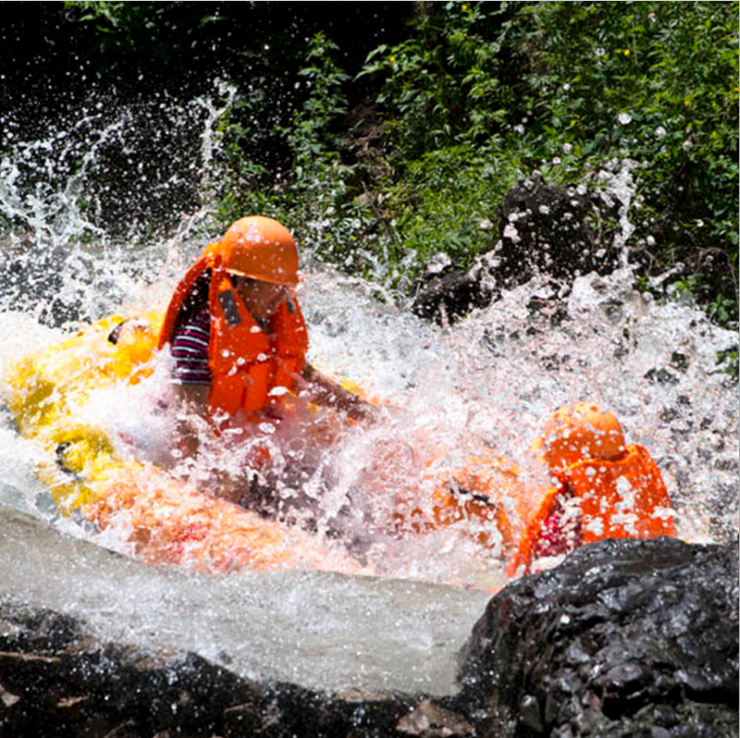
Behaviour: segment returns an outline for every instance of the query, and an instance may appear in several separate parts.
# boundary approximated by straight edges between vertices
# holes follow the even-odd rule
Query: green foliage
[[[166,3],[158,4],[130,2],[106,2],[68,1],[63,3],[68,14],[83,23],[93,23],[99,33],[99,43],[98,54],[106,61],[101,64],[102,68],[125,64],[126,59],[145,47],[153,59],[165,60],[172,51],[171,38],[167,35],[171,25],[165,18],[168,10]]]
[[[737,3],[535,3],[523,7],[513,38],[528,90],[522,112],[533,120],[533,132],[545,134],[543,156],[552,156],[566,143],[578,157],[580,171],[599,165],[612,156],[641,162],[636,178],[642,210],[635,222],[635,241],[655,240],[659,268],[684,260],[692,278],[681,286],[704,301],[719,293],[724,296],[715,314],[723,320],[736,319],[738,248],[737,188],[738,124],[738,7]]]
[[[390,275],[397,282],[400,267],[411,287],[424,278],[427,267],[448,259],[459,267],[468,268],[476,256],[492,247],[498,223],[497,209],[505,193],[516,181],[520,156],[516,150],[507,150],[501,135],[511,107],[514,90],[499,78],[505,62],[500,53],[509,28],[508,9],[499,10],[498,4],[448,2],[419,13],[412,24],[412,37],[395,47],[381,46],[370,54],[362,75],[383,75],[385,80],[376,99],[387,120],[386,156],[396,175],[375,184],[383,190],[385,212],[396,233],[396,243],[403,243],[403,249],[385,250],[393,256]]]
[[[630,247],[650,253],[654,271],[663,271],[684,261],[687,277],[679,288],[708,304],[720,323],[737,320],[738,216],[738,63],[738,3],[592,2],[540,2],[536,3],[435,3],[417,17],[409,39],[394,47],[381,46],[370,55],[364,73],[385,76],[379,98],[388,124],[387,148],[398,175],[386,184],[404,243],[442,243],[461,266],[489,243],[480,234],[463,229],[459,218],[447,216],[461,200],[478,216],[481,204],[492,221],[515,168],[527,173],[537,169],[550,181],[575,184],[595,179],[594,174],[629,159],[638,164],[632,169],[637,190]],[[501,174],[498,179],[472,176],[470,150]],[[445,172],[454,171],[457,160],[458,175],[445,178]]]
[[[740,359],[737,347],[719,353],[717,357],[717,363],[720,371],[726,374],[730,380],[736,384],[740,376]]]
[[[391,142],[406,159],[414,159],[432,151],[458,144],[484,143],[499,125],[507,119],[512,93],[499,79],[501,44],[508,26],[504,19],[504,11],[486,8],[484,3],[464,4],[448,2],[440,9],[420,13],[413,24],[414,34],[412,38],[392,48],[382,45],[369,55],[363,75],[381,72],[388,76],[376,101],[394,113]]]
[[[291,206],[295,213],[294,218],[320,232],[324,230],[324,221],[329,215],[333,225],[340,226],[347,213],[346,205],[351,170],[342,163],[338,150],[341,140],[331,132],[331,124],[346,111],[346,101],[341,87],[347,78],[331,56],[337,49],[336,45],[320,33],[312,39],[307,56],[308,65],[298,72],[311,92],[302,109],[294,111],[293,120],[282,131],[293,152],[293,163],[288,192]],[[319,245],[322,252],[331,253],[336,245],[342,243],[341,233]]]
[[[150,94],[160,87],[188,97],[212,82],[211,69],[218,69],[219,77],[227,76],[230,70],[248,59],[252,66],[260,66],[265,55],[260,53],[272,38],[270,30],[233,36],[246,14],[250,14],[255,27],[261,28],[262,17],[270,10],[260,7],[267,4],[254,2],[209,4],[185,2],[86,2],[64,1],[66,23],[78,26],[67,31],[80,36],[80,52],[93,71],[118,91],[136,95],[144,89]],[[287,61],[291,54],[284,54]]]
[[[511,185],[538,170],[548,182],[603,187],[600,172],[611,172],[630,160],[636,191],[629,217],[634,228],[628,246],[642,255],[643,285],[651,285],[648,277],[676,268],[672,294],[700,300],[717,322],[726,325],[737,321],[738,219],[738,2],[648,2],[419,2],[404,41],[372,50],[358,79],[349,79],[338,62],[344,49],[320,32],[304,45],[302,34],[282,32],[278,22],[269,33],[299,68],[265,57],[265,38],[245,39],[243,67],[235,56],[229,56],[229,76],[237,91],[232,108],[219,123],[221,173],[212,194],[223,222],[247,212],[265,212],[286,221],[312,245],[311,252],[345,269],[411,292],[425,276],[429,265],[448,261],[463,269],[496,242],[501,201]],[[97,26],[104,58],[125,67],[127,59],[186,58],[196,28],[223,29],[233,24],[194,3],[66,2],[65,6],[83,22]],[[358,160],[354,153],[367,129],[349,127],[350,102],[359,89],[370,112],[372,156]],[[279,12],[275,3],[248,3],[249,17],[266,21]],[[168,37],[175,25],[182,30],[176,50]],[[217,12],[230,18],[239,4],[224,4]],[[663,288],[647,287],[661,297]]]
[[[494,144],[479,148],[466,144],[433,151],[410,163],[406,175],[398,182],[388,186],[386,205],[394,220],[406,254],[415,257],[405,265],[410,283],[414,284],[424,277],[425,269],[431,260],[440,261],[442,254],[459,267],[468,268],[477,254],[493,245],[498,232],[495,204],[500,202],[517,177],[517,162]]]

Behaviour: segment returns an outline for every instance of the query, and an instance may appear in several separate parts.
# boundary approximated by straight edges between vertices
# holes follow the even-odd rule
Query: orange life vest
[[[621,457],[612,460],[590,459],[580,461],[554,474],[558,483],[547,490],[528,522],[515,553],[507,563],[507,576],[529,572],[536,546],[546,520],[555,513],[559,504],[570,495],[577,499],[581,514],[581,543],[585,544],[607,538],[652,538],[662,536],[675,536],[672,504],[660,472],[646,449],[638,445],[629,445]]]
[[[174,292],[166,313],[159,339],[160,349],[170,343],[183,305],[199,278],[210,268],[211,275],[208,299],[210,318],[210,334],[208,355],[212,378],[208,412],[213,416],[233,415],[241,410],[248,414],[253,414],[276,402],[294,387],[296,376],[303,368],[308,347],[308,335],[300,307],[295,297],[290,296],[277,308],[266,334],[250,314],[234,288],[218,256],[211,258],[207,256],[200,259],[186,274]]]

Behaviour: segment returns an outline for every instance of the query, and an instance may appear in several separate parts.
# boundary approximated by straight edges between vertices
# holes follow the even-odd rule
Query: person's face
[[[269,320],[290,292],[290,287],[232,275],[231,280],[237,292],[248,310],[255,320],[263,322]]]

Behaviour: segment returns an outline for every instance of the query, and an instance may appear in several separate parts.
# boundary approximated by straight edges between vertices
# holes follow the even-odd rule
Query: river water
[[[495,303],[451,327],[437,327],[411,316],[403,299],[382,300],[383,286],[349,278],[313,259],[318,231],[307,227],[303,235],[306,270],[299,292],[311,336],[310,360],[330,375],[355,382],[380,401],[382,420],[370,428],[350,432],[318,460],[318,472],[306,480],[304,493],[314,497],[327,522],[349,504],[357,507],[358,480],[381,476],[384,487],[417,488],[437,462],[449,464],[481,449],[493,449],[519,465],[521,479],[532,485],[544,484],[547,474],[528,449],[558,405],[579,400],[594,401],[618,414],[630,442],[646,445],[661,470],[677,511],[680,536],[691,541],[721,540],[737,535],[738,387],[717,366],[717,353],[736,345],[736,335],[712,325],[699,308],[679,300],[658,301],[636,291],[627,250],[618,270],[607,276],[576,276],[566,297],[558,297],[551,283],[539,279],[504,293]],[[127,228],[110,230],[100,224],[101,186],[110,200],[111,180],[104,177],[109,149],[135,146],[130,115],[104,116],[94,111],[74,125],[55,129],[43,140],[8,144],[0,166],[0,239],[0,324],[4,338],[0,351],[2,365],[61,338],[85,323],[121,309],[129,313],[154,305],[164,306],[177,280],[214,233],[213,214],[201,202],[171,214],[164,229],[132,215]],[[370,527],[364,534],[364,554],[378,575],[486,587],[503,582],[496,551],[482,551],[460,530],[395,540]],[[111,530],[102,535],[56,514],[35,474],[38,450],[17,435],[10,417],[0,416],[0,503],[26,510],[73,534],[127,552]],[[180,172],[151,183],[143,173],[132,201],[162,197],[179,188],[208,193],[218,175],[212,166],[218,105],[199,101],[182,115],[190,144],[179,148]],[[97,400],[97,422],[150,437],[168,434],[147,415],[146,400],[163,388],[154,381],[137,395],[126,391]],[[606,193],[621,203],[621,242],[629,239],[633,186],[628,161],[606,178]]]

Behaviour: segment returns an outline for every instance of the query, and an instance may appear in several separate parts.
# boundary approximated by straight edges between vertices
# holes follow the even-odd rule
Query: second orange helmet
[[[572,405],[561,407],[546,424],[540,448],[551,469],[561,468],[586,459],[598,459],[611,460],[619,457],[625,450],[625,438],[619,421],[613,413],[601,410],[597,405],[589,403],[577,403]]]

